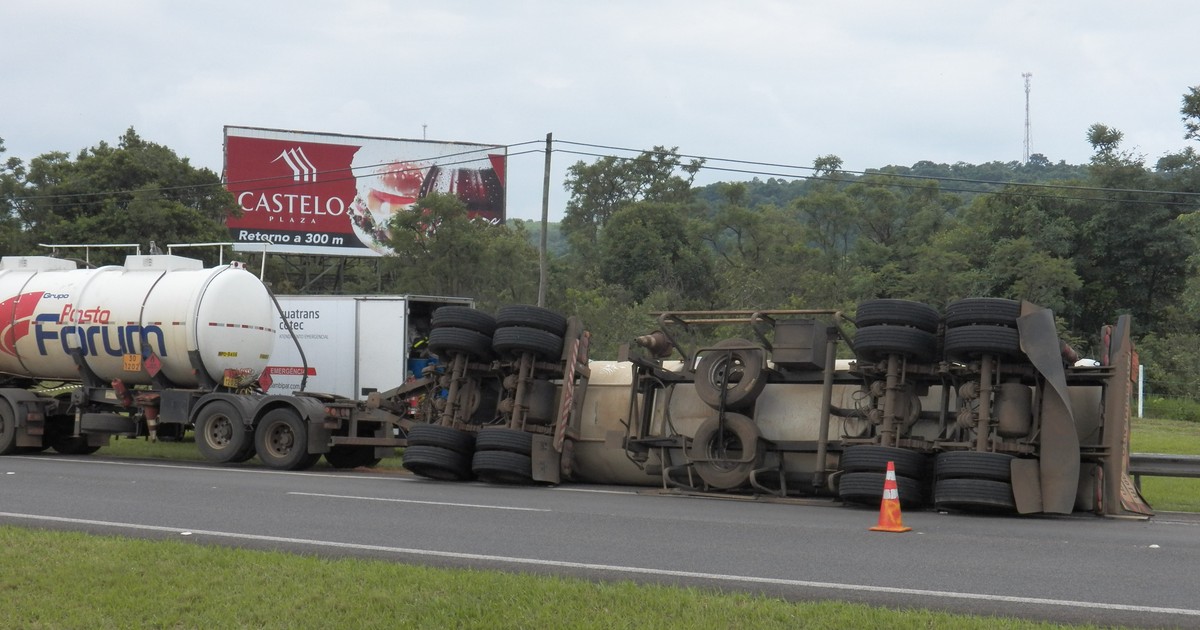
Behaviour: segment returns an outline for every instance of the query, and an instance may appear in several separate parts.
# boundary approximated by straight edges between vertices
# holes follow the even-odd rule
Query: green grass
[[[1143,418],[1134,420],[1131,432],[1131,452],[1194,455],[1200,455],[1200,424],[1188,421]],[[1144,498],[1155,510],[1164,511],[1200,512],[1200,479],[1164,477],[1142,477],[1141,482],[1141,491]]]
[[[774,628],[1010,629],[1080,627],[956,615],[922,610],[900,611],[839,602],[795,603],[759,596],[698,589],[513,574],[491,571],[439,569],[379,561],[322,558],[277,552],[238,550],[173,541],[151,541],[0,526],[0,590],[5,628],[364,628]]]

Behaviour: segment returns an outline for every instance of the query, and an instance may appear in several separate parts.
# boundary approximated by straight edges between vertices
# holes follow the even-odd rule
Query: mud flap
[[[1017,513],[1022,514],[1028,514],[1039,513],[1043,511],[1039,461],[1031,459],[1018,459],[1011,461],[1011,480]]]
[[[1073,510],[1079,483],[1080,459],[1080,447],[1072,410],[1062,361],[1061,346],[1051,311],[1024,301],[1022,305],[1022,314],[1017,320],[1021,349],[1044,379],[1042,391],[1039,466],[1042,503],[1042,512],[1058,514],[1070,514]]]
[[[561,454],[554,447],[554,436],[538,434],[533,434],[532,439],[531,457],[532,463],[532,480],[539,482],[553,484],[558,484],[561,480]]]
[[[1105,444],[1108,452],[1103,458],[1102,508],[1107,515],[1132,515],[1148,517],[1154,514],[1129,475],[1130,403],[1135,375],[1136,354],[1130,339],[1131,317],[1123,314],[1114,327],[1107,328],[1105,337],[1110,339],[1106,363],[1114,368],[1113,380],[1106,392]]]

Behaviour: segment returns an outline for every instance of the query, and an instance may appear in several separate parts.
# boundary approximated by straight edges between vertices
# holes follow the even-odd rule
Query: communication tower
[[[1022,74],[1024,79],[1025,101],[1024,145],[1023,160],[1022,164],[1027,164],[1030,158],[1031,131],[1030,116],[1030,80],[1033,73],[1026,72]]]

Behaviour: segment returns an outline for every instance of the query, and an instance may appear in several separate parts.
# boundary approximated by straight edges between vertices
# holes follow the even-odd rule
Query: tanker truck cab
[[[336,468],[370,465],[404,445],[399,417],[375,421],[344,418],[340,410],[377,390],[389,390],[408,381],[410,352],[429,331],[432,310],[447,304],[472,306],[470,299],[408,296],[290,296],[277,302],[264,284],[238,262],[206,269],[200,260],[170,255],[134,255],[121,264],[80,270],[74,262],[50,257],[4,257],[0,263],[0,375],[0,438],[0,454],[51,448],[61,453],[90,454],[117,437],[181,437],[193,427],[197,448],[206,460],[223,464],[244,462],[256,456],[268,467],[291,470],[310,468],[322,455]]]
[[[93,452],[115,437],[178,435],[201,416],[210,421],[220,415],[230,423],[210,422],[210,439],[200,449],[238,443],[234,427],[253,427],[256,419],[269,413],[257,384],[274,347],[274,306],[265,285],[238,262],[206,269],[200,260],[168,255],[127,256],[125,264],[79,270],[74,262],[48,257],[4,257],[0,262],[0,327],[4,330],[0,351],[0,372],[9,375],[0,396],[0,453],[20,448],[45,449],[74,454]],[[319,406],[299,400],[287,406],[302,412]]]

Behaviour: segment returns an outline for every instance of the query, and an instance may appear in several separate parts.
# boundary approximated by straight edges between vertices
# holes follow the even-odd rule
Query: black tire
[[[747,340],[741,339],[727,339],[717,344],[714,350],[703,353],[697,365],[695,387],[698,397],[712,408],[719,409],[721,405],[722,380],[729,379],[725,390],[724,408],[736,410],[748,408],[756,401],[766,384],[766,376],[763,372],[764,364],[763,349]],[[754,345],[754,349],[730,349],[737,346],[746,347]]]
[[[471,470],[479,480],[491,483],[517,485],[524,485],[532,483],[532,465],[531,458],[527,455],[497,450],[476,451],[472,459]]]
[[[906,449],[874,445],[859,445],[846,448],[841,454],[839,468],[846,473],[871,472],[886,473],[888,461],[893,462],[897,476],[919,479],[924,477],[927,469],[928,461],[926,454]]]
[[[896,299],[876,299],[860,303],[856,311],[855,324],[859,328],[881,325],[909,326],[931,333],[936,333],[940,319],[938,311],[929,305],[912,301]]]
[[[949,304],[946,308],[945,322],[948,328],[953,328],[975,324],[990,324],[1016,328],[1016,319],[1020,316],[1021,305],[1018,301],[1000,298],[966,298]]]
[[[244,422],[234,406],[226,401],[213,401],[200,410],[196,417],[194,435],[197,448],[205,460],[216,463],[234,463],[247,460],[243,458],[248,452],[252,458],[254,451],[254,433]]]
[[[382,460],[375,456],[375,447],[362,445],[336,445],[331,447],[329,452],[324,454],[326,461],[331,467],[339,469],[347,469],[363,467],[371,468],[377,465]]]
[[[726,413],[723,431],[718,417],[709,418],[697,429],[689,449],[689,457],[696,460],[716,460],[712,461],[695,461],[693,469],[708,486],[719,489],[735,489],[748,483],[750,472],[762,465],[764,450],[759,443],[760,433],[756,425],[749,417],[735,413]],[[742,462],[746,447],[753,447],[755,455],[752,461]],[[730,461],[720,461],[719,457],[728,457]]]
[[[440,448],[464,455],[470,456],[475,448],[475,437],[472,433],[440,425],[424,424],[415,424],[408,431],[407,443],[409,447],[416,446],[424,446]]]
[[[936,354],[936,338],[934,334],[915,328],[896,326],[882,326],[859,327],[854,338],[854,350],[859,360],[872,363],[884,359],[890,354],[898,354],[922,363],[934,362]]]
[[[567,318],[556,312],[540,307],[528,305],[509,305],[500,308],[497,312],[495,320],[498,328],[517,326],[537,329],[548,332],[561,337],[566,334],[568,323]]]
[[[279,470],[302,470],[312,467],[321,455],[308,453],[308,424],[292,408],[279,408],[266,413],[259,422],[255,434],[255,450],[261,462],[268,467]]]
[[[949,360],[962,360],[976,358],[985,354],[989,354],[1018,359],[1021,355],[1019,334],[1016,329],[992,325],[969,325],[946,330],[944,341],[944,353]]]
[[[843,502],[877,506],[881,504],[886,477],[885,473],[858,472],[856,473],[843,473],[838,480],[838,496]],[[918,480],[897,475],[896,479],[900,504],[904,507],[918,507],[924,503],[924,495],[921,484]]]
[[[488,313],[464,306],[444,306],[434,310],[431,319],[431,325],[433,329],[444,328],[456,328],[474,331],[491,337],[496,328],[496,320]]]
[[[447,363],[455,354],[465,354],[473,358],[484,360],[490,359],[491,355],[490,350],[492,341],[489,336],[473,330],[446,327],[433,329],[430,333],[428,340],[429,351]]]
[[[955,510],[971,512],[1008,513],[1015,511],[1015,501],[1011,484],[1006,482],[978,479],[947,479],[936,482],[934,494],[934,505],[937,510]]]
[[[941,480],[960,478],[982,479],[1003,482],[1011,482],[1011,465],[1015,457],[1008,454],[1000,453],[965,451],[939,453],[935,459],[936,467],[936,479]]]
[[[530,352],[540,358],[548,360],[556,360],[561,357],[563,348],[563,339],[561,335],[538,329],[520,326],[498,327],[492,338],[492,349],[499,355],[503,357],[515,357],[526,352]]]
[[[489,450],[510,452],[528,456],[532,453],[533,434],[527,432],[513,429],[494,427],[488,427],[480,430],[476,437],[476,452]]]
[[[89,446],[86,436],[63,436],[54,439],[51,444],[51,448],[60,454],[73,455],[86,455],[94,453],[100,449],[100,446]]]
[[[16,452],[16,442],[17,428],[15,424],[15,415],[11,407],[6,401],[0,400],[0,455],[7,455]]]
[[[402,466],[414,474],[427,478],[444,481],[462,481],[471,479],[470,462],[470,456],[435,446],[418,445],[406,447],[402,455]]]

